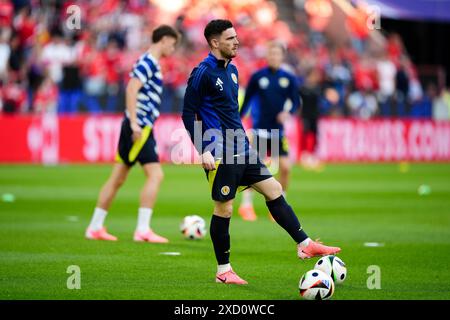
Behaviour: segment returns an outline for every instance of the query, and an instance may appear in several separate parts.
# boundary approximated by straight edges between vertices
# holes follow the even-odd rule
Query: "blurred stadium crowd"
[[[299,89],[314,97],[316,113],[321,116],[350,116],[362,118],[401,116],[399,117],[450,119],[450,91],[432,84],[420,83],[416,67],[410,59],[398,34],[387,34],[382,49],[372,51],[363,38],[351,34],[352,40],[341,46],[332,46],[322,33],[308,27],[292,31],[287,22],[280,20],[276,3],[265,0],[165,0],[80,0],[74,1],[0,0],[0,113],[68,113],[89,112],[93,113],[118,112],[124,110],[124,93],[129,71],[135,61],[149,46],[153,27],[162,23],[174,24],[182,34],[182,41],[175,55],[162,61],[165,86],[162,113],[176,113],[181,111],[185,86],[190,71],[209,52],[203,37],[203,28],[210,19],[226,17],[234,22],[241,44],[238,57],[234,61],[240,72],[240,85],[244,89],[251,74],[264,65],[265,45],[269,40],[276,39],[283,41],[289,50],[286,64],[299,78]],[[70,8],[74,3],[80,10],[81,28],[71,28],[67,21],[73,18]],[[296,9],[302,12],[303,6]]]

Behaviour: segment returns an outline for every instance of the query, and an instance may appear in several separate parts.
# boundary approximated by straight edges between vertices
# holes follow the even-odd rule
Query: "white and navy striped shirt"
[[[149,125],[152,126],[158,117],[161,103],[163,81],[160,66],[157,60],[149,53],[144,53],[134,65],[133,69],[130,73],[130,77],[134,77],[140,80],[143,85],[137,95],[136,109],[137,115],[137,122],[142,127]],[[126,110],[126,116],[129,118],[128,110]]]

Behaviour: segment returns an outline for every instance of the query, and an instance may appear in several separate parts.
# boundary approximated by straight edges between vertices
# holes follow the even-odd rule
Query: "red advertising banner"
[[[26,163],[63,163],[82,162],[93,163],[114,161],[122,118],[122,115],[87,115],[65,116],[45,115],[47,116],[0,116],[0,162],[7,163],[15,162]],[[319,124],[318,148],[317,153],[323,161],[343,161],[347,162],[360,161],[450,161],[450,122],[437,122],[429,120],[394,120],[322,119]],[[162,162],[191,163],[199,159],[184,128],[180,115],[162,115],[155,125],[154,132],[158,145],[159,156]],[[301,126],[297,118],[287,123],[286,134],[289,140],[291,157],[296,161],[300,155],[299,144],[301,132]],[[248,128],[249,123],[245,121],[244,125]]]
[[[399,161],[403,160],[414,161],[450,161],[450,122],[440,122],[428,120],[380,120],[330,119],[324,119],[319,122],[318,156],[325,161]]]

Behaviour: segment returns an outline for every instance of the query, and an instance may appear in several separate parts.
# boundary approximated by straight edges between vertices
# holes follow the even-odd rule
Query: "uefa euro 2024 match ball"
[[[332,255],[328,255],[319,259],[316,263],[314,269],[320,270],[324,272],[331,277],[336,284],[341,284],[346,279],[347,273],[347,269],[345,263],[341,259],[336,256]]]
[[[334,283],[330,276],[323,272],[319,270],[314,269],[305,273],[301,278],[299,284],[299,290],[300,294],[304,299],[309,300],[327,300],[331,298],[334,292]]]
[[[185,238],[191,240],[204,238],[203,237],[207,234],[205,220],[201,217],[197,215],[190,215],[185,217],[180,225],[180,230]]]

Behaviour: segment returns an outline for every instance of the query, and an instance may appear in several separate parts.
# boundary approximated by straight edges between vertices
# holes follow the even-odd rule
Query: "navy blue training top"
[[[184,104],[182,116],[184,124],[197,150],[201,154],[209,150],[217,158],[221,158],[224,152],[231,152],[235,155],[239,155],[248,154],[249,147],[249,143],[242,124],[239,112],[238,97],[238,71],[235,65],[230,62],[226,64],[224,60],[220,60],[211,53],[197,66],[193,70],[189,78],[184,98]],[[195,138],[195,127],[201,125],[202,131],[198,130],[197,134],[201,133],[203,137],[201,145]],[[211,150],[213,140],[217,148]]]

